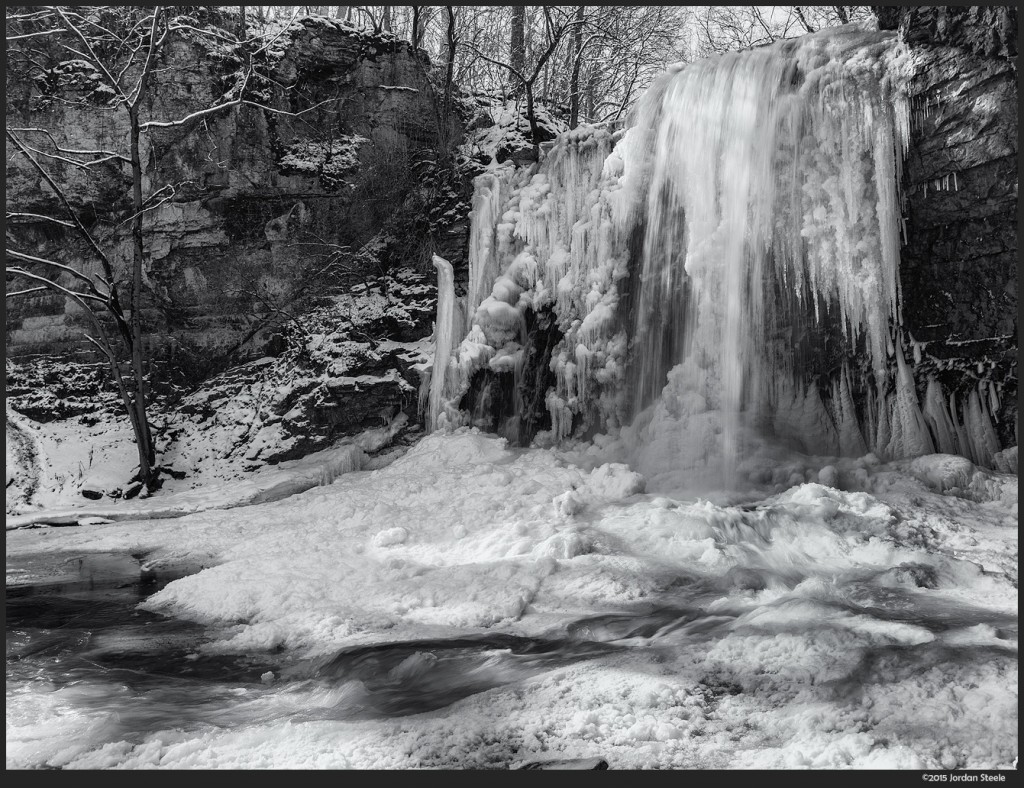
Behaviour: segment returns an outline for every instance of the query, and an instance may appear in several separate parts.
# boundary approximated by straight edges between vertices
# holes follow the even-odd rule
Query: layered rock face
[[[905,234],[901,254],[903,321],[921,357],[914,371],[919,379],[933,375],[948,393],[961,394],[989,381],[998,401],[989,405],[1002,446],[1017,444],[1017,143],[1016,8],[1006,7],[886,7],[876,9],[881,28],[898,29],[913,58],[913,76],[909,84],[912,109],[909,150],[904,172]]]
[[[197,366],[253,335],[247,347],[257,353],[270,333],[256,330],[277,309],[296,311],[331,287],[346,288],[395,263],[409,265],[416,249],[396,248],[398,232],[389,232],[417,178],[410,163],[439,146],[437,111],[428,81],[426,56],[395,38],[365,35],[327,18],[306,18],[289,29],[262,65],[274,82],[253,98],[276,111],[242,105],[178,127],[152,130],[141,139],[147,194],[165,185],[164,202],[146,215],[146,326],[156,351]],[[48,94],[43,84],[8,76],[8,126],[48,128],[64,147],[79,149],[127,148],[127,117],[104,107],[67,103],[65,93]],[[238,64],[229,54],[211,52],[203,43],[180,35],[169,43],[156,70],[146,117],[159,120],[180,118],[217,103]],[[92,173],[48,161],[75,206],[110,250],[115,264],[127,268],[132,251],[128,226],[109,227],[103,220],[130,203],[131,183],[124,170],[107,163]],[[73,304],[48,291],[8,302],[7,357],[38,353],[63,353],[86,346],[79,330],[85,322]],[[8,234],[20,249],[78,266],[91,258],[75,231],[26,218],[8,223]],[[7,210],[61,216],[61,211],[49,189],[7,143]],[[438,229],[442,251],[458,265],[466,228],[454,225]],[[80,91],[71,98],[91,98]]]

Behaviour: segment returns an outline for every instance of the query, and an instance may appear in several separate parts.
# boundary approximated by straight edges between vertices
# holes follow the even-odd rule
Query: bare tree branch
[[[21,133],[31,132],[43,134],[47,136],[57,152],[72,155],[95,155],[104,156],[110,158],[118,158],[127,163],[131,163],[128,158],[115,152],[101,149],[92,150],[88,149],[77,149],[63,148],[49,130],[35,127],[10,127],[10,131]]]
[[[7,212],[5,215],[7,220],[20,218],[24,218],[50,222],[56,224],[70,228],[77,228],[74,223],[58,219],[45,215],[26,212]]]
[[[119,83],[109,71],[101,58],[97,55],[88,39],[77,26],[72,23],[61,7],[54,7],[56,12],[68,27],[85,46],[88,54],[78,53],[104,74],[110,87],[115,90],[121,99],[128,103],[128,99]]]
[[[45,286],[39,286],[17,291],[5,291],[5,298],[12,298],[33,293],[45,291],[49,289]]]
[[[80,303],[83,308],[91,314],[92,311],[84,301],[87,299],[104,303],[104,299],[89,293],[83,293],[79,291],[72,290],[42,276],[42,275],[34,273],[18,266],[5,267],[5,273],[20,276],[43,283],[43,286],[60,292],[73,298]],[[10,250],[6,251],[9,256],[18,256]]]
[[[31,154],[26,148],[19,138],[6,128],[6,135],[30,161],[36,170],[47,183],[58,198],[78,230],[102,265],[106,276],[109,281],[114,281],[114,271],[112,263],[96,242],[92,235],[80,220],[77,213],[72,207],[63,190]]]

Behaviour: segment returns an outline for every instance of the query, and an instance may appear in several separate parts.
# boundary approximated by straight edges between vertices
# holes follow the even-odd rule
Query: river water
[[[210,726],[220,729],[280,720],[367,720],[410,715],[441,709],[462,698],[561,666],[618,650],[619,646],[573,638],[553,640],[500,635],[383,643],[342,650],[329,659],[295,660],[284,655],[209,653],[201,647],[215,639],[217,632],[196,622],[166,617],[137,609],[137,604],[179,575],[157,578],[131,576],[135,558],[103,553],[78,562],[79,579],[65,577],[60,583],[9,586],[6,597],[7,718],[9,735],[12,725],[22,731],[53,725],[66,727],[72,751],[117,742],[138,743],[157,730],[197,731]],[[18,761],[33,760],[20,737]],[[32,765],[45,768],[60,764],[60,757]],[[97,564],[103,568],[102,579],[95,578]],[[68,726],[68,718],[79,718],[82,723]],[[9,575],[19,570],[8,564]]]
[[[569,625],[561,639],[528,638],[505,634],[371,644],[345,649],[324,660],[295,660],[282,653],[239,654],[210,652],[201,648],[219,633],[196,622],[170,618],[137,609],[138,603],[173,579],[130,575],[135,558],[109,554],[78,561],[79,576],[44,585],[16,585],[7,589],[7,731],[17,730],[14,767],[59,768],[64,757],[53,737],[64,737],[67,755],[108,746],[138,745],[155,731],[203,732],[286,721],[365,721],[434,712],[468,696],[578,662],[634,650],[653,660],[683,643],[712,642],[726,635],[737,618],[726,611],[710,614],[700,603],[710,598],[700,583],[680,588],[674,605],[638,608],[636,612],[591,616]],[[844,611],[882,621],[912,623],[936,632],[982,623],[1001,628],[1002,637],[1016,638],[1016,620],[964,606],[922,604],[925,596],[867,586],[850,590]],[[33,739],[40,741],[38,760],[33,759]]]

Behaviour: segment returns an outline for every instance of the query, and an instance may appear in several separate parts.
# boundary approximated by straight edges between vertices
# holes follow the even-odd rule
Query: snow
[[[506,371],[523,342],[528,313],[552,312],[563,338],[553,350],[550,367],[557,383],[544,396],[552,426],[540,439],[554,443],[599,430],[622,437],[638,470],[653,478],[674,475],[676,489],[735,482],[741,460],[766,435],[804,451],[897,460],[939,452],[961,454],[980,467],[1012,471],[1016,456],[1003,454],[992,423],[999,406],[999,386],[983,378],[975,390],[947,394],[934,378],[926,383],[921,345],[902,330],[899,271],[900,177],[909,131],[905,53],[892,33],[850,25],[749,51],[735,52],[668,71],[639,102],[633,126],[622,135],[584,126],[560,135],[536,165],[518,169],[494,165],[477,178],[471,219],[466,337],[474,337],[459,350],[460,397],[480,370]],[[864,347],[862,368],[845,358],[838,373],[826,373],[806,357],[825,354],[824,346],[794,353],[799,333],[822,334],[830,326]],[[449,423],[474,423],[470,413]]]
[[[82,501],[83,486],[108,494],[132,469],[128,428],[104,415],[34,425],[8,408],[8,587],[47,581],[55,564],[85,554],[143,555],[145,571],[175,579],[142,601],[139,609],[202,625],[206,636],[184,660],[240,655],[273,664],[223,690],[235,700],[202,697],[182,723],[157,702],[126,707],[134,689],[115,675],[8,683],[6,760],[9,768],[519,768],[531,762],[606,759],[613,768],[1010,769],[1017,754],[1017,452],[1000,448],[990,421],[1000,393],[983,383],[956,402],[932,379],[920,400],[913,373],[922,348],[898,335],[898,163],[909,120],[891,75],[892,35],[845,29],[673,70],[652,89],[626,135],[583,127],[561,135],[538,165],[520,169],[496,163],[497,148],[521,143],[522,113],[497,101],[480,102],[490,125],[471,137],[493,160],[475,182],[466,297],[456,300],[451,265],[437,257],[438,299],[433,340],[356,342],[350,333],[381,321],[416,322],[377,281],[301,319],[301,335],[281,358],[261,361],[185,401],[197,418],[177,425],[166,457],[190,470],[149,499]],[[381,424],[296,460],[265,464],[304,438],[277,418],[296,393],[396,383],[408,395],[415,387],[394,368],[374,366],[393,352],[421,374],[430,431],[409,448],[387,447],[407,425],[406,415],[381,412]],[[480,369],[521,374],[527,311],[549,310],[563,336],[551,355],[556,384],[544,394],[552,425],[527,449],[475,429],[457,404]],[[763,339],[778,320],[800,314],[813,323],[832,307],[849,337],[864,336],[878,391],[862,425],[853,402],[854,371],[847,365],[825,391]],[[633,228],[642,214],[647,224],[635,326],[619,310]],[[318,174],[357,155],[354,139],[345,150],[292,147],[287,167]],[[387,704],[416,689],[441,693],[446,703],[392,714]],[[347,673],[336,666],[368,647],[370,673]],[[471,656],[451,657],[439,643],[481,643]],[[767,278],[788,295],[777,303],[756,286]],[[546,648],[517,648],[528,637]]]
[[[343,135],[330,141],[309,140],[297,141],[287,148],[277,163],[282,172],[290,174],[301,174],[318,176],[328,186],[334,186],[346,182],[342,179],[359,165],[358,154],[360,146],[368,140],[358,135]]]
[[[526,114],[526,100],[479,94],[464,100],[464,106],[471,116],[468,125],[468,132],[461,148],[467,157],[490,162],[488,168],[500,167],[498,160],[499,156],[514,156],[531,150],[533,146],[530,124]],[[567,129],[565,122],[557,117],[543,104],[534,104],[534,117],[539,130],[550,138]]]
[[[280,668],[239,689],[234,719],[128,735],[93,698],[100,685],[26,688],[7,700],[7,767],[58,765],[68,768],[516,768],[532,760],[603,757],[614,768],[1009,768],[1016,754],[1016,477],[980,470],[1004,496],[961,495],[970,470],[963,460],[940,454],[900,463],[791,455],[785,482],[749,488],[741,505],[665,493],[624,463],[608,461],[617,445],[607,439],[576,451],[511,448],[499,437],[464,428],[433,433],[381,468],[349,471],[326,484],[279,501],[179,517],[68,528],[8,531],[8,564],[41,551],[133,551],[146,553],[148,566],[203,565],[208,568],[170,583],[143,603],[144,608],[207,623],[215,636],[200,652],[283,654]],[[606,652],[551,667],[495,649],[467,674],[493,680],[485,689],[435,711],[385,719],[352,717],[372,696],[360,682],[311,680],[307,669],[354,645],[499,632],[605,644]],[[391,669],[394,682],[432,676],[445,661],[421,650]],[[787,482],[795,471],[834,483]]]
[[[223,509],[285,498],[313,487],[329,483],[343,473],[358,469],[369,463],[361,442],[367,442],[370,452],[380,448],[380,441],[364,433],[351,441],[298,459],[262,469],[232,483],[171,491],[159,496],[157,501],[142,500],[68,501],[66,495],[52,507],[20,514],[7,514],[5,525],[8,531],[38,524],[90,524],[98,520],[134,520],[142,518],[171,518],[209,509]],[[110,466],[100,466],[104,469],[93,478],[107,480],[105,490],[112,483],[120,483],[127,477]],[[405,424],[405,414],[387,432],[391,435]]]

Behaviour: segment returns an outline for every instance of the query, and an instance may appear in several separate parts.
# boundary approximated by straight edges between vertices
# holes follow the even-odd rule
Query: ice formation
[[[453,343],[456,330],[454,274],[451,263],[435,254],[432,258],[432,262],[438,273],[438,294],[434,335],[435,352],[429,380],[429,393],[426,426],[429,432],[436,429],[444,414],[446,386],[450,377],[449,368],[453,353]]]
[[[903,458],[940,451],[958,452],[990,468],[1000,448],[991,424],[995,388],[950,401],[934,379],[920,392],[903,347],[919,347],[901,329],[899,263],[901,217],[900,178],[910,130],[910,108],[899,77],[901,52],[893,34],[851,25],[748,51],[734,52],[672,69],[649,88],[625,134],[584,127],[562,135],[539,164],[525,170],[497,166],[477,179],[472,222],[465,339],[458,351],[449,409],[453,411],[479,371],[511,372],[520,409],[527,317],[549,309],[562,336],[549,361],[556,380],[544,398],[551,420],[550,441],[597,430],[622,431],[640,471],[708,472],[728,485],[748,442],[767,438],[811,454]],[[845,347],[846,359],[834,357],[836,344]]]
[[[618,282],[627,275],[625,237],[630,230],[617,216],[617,200],[622,164],[612,151],[615,140],[607,130],[582,129],[564,134],[540,166],[517,171],[507,166],[478,177],[471,220],[469,285],[467,296],[467,335],[460,348],[457,361],[461,383],[454,396],[465,394],[473,375],[482,369],[513,373],[515,390],[520,391],[527,312],[552,311],[562,336],[550,362],[558,384],[545,396],[555,440],[571,434],[575,415],[593,412],[603,424],[617,425],[622,414],[620,393],[624,376],[626,328],[618,308],[620,296]]]

